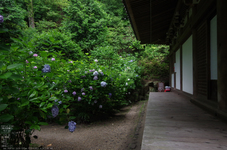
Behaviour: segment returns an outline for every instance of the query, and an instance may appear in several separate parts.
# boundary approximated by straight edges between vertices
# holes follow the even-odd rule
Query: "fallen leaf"
[[[50,145],[47,145],[47,147],[52,146],[52,144],[48,144]]]

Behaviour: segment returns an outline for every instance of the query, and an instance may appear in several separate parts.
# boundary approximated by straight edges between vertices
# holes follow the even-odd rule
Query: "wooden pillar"
[[[217,0],[217,42],[218,48],[217,52],[218,70],[218,79],[217,84],[218,90],[218,103],[219,109],[227,111],[227,8],[227,0]]]
[[[198,68],[197,69],[197,64],[196,49],[197,51],[196,46],[196,39],[197,41],[196,31],[194,28],[192,31],[193,39],[193,43],[192,41],[193,45],[193,97],[196,98],[197,98],[197,86],[198,76],[197,72]]]

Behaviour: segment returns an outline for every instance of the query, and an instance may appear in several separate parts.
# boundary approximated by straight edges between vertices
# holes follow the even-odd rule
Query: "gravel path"
[[[72,133],[69,132],[68,129],[64,129],[64,126],[53,124],[46,126],[42,126],[40,131],[36,131],[32,134],[38,136],[38,139],[32,138],[32,143],[38,144],[40,146],[44,149],[63,150],[129,150],[131,149],[136,150],[140,150],[141,146],[142,137],[145,120],[145,116],[147,101],[140,101],[133,105],[125,107],[122,111],[115,116],[104,121],[98,122],[88,125],[81,124],[76,126],[76,130]]]

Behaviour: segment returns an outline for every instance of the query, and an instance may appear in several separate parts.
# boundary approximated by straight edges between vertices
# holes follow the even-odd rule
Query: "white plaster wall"
[[[172,74],[171,86],[174,88],[175,84],[174,86],[174,73],[172,73]]]
[[[193,59],[192,42],[192,36],[190,36],[187,40],[182,46],[182,89],[185,93],[186,92],[190,94],[193,94]]]
[[[176,75],[176,89],[180,90],[180,49],[178,49],[175,54],[176,56],[175,55],[176,61],[175,69]]]
[[[211,80],[217,80],[217,16],[215,16],[210,22],[210,70]]]

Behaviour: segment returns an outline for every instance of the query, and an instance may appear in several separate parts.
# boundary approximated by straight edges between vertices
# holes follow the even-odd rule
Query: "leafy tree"
[[[65,9],[64,9],[66,16],[65,21],[64,19],[62,30],[65,31],[72,33],[72,39],[80,45],[83,50],[88,51],[89,51],[101,43],[104,42],[106,30],[107,30],[106,26],[109,20],[109,18],[106,12],[104,11],[102,3],[99,2],[95,0],[72,0],[70,6]]]
[[[6,30],[7,28],[9,32],[2,33],[0,39],[1,41],[5,43],[9,43],[10,41],[10,37],[15,37],[21,34],[23,29],[27,28],[26,21],[24,20],[27,14],[25,9],[23,9],[23,3],[19,1],[13,0],[4,0],[0,1],[0,13],[4,18],[4,23],[2,24],[0,24],[0,28],[1,28]]]

